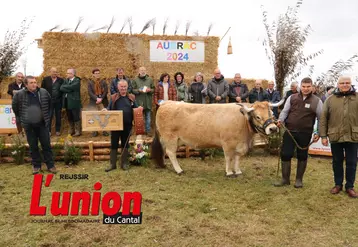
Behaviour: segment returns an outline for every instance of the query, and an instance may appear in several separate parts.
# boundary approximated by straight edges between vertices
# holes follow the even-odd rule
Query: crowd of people
[[[334,175],[335,186],[331,189],[331,194],[336,194],[343,190],[343,161],[346,160],[345,189],[349,196],[354,198],[358,197],[354,189],[357,160],[358,136],[358,98],[350,77],[341,77],[337,83],[336,87],[327,87],[325,93],[319,97],[317,93],[317,89],[310,78],[303,78],[300,85],[296,82],[292,82],[291,89],[282,96],[274,87],[274,81],[269,81],[266,89],[263,88],[262,80],[256,80],[254,86],[251,90],[242,82],[240,73],[235,74],[233,83],[228,83],[219,69],[215,69],[212,77],[206,83],[202,73],[195,74],[191,83],[187,83],[182,72],[175,73],[172,81],[169,73],[163,73],[156,85],[153,80],[147,73],[145,67],[140,67],[136,77],[132,79],[125,75],[123,68],[117,68],[117,74],[109,84],[101,77],[100,69],[93,69],[91,78],[88,82],[89,105],[86,109],[103,110],[122,110],[124,118],[124,130],[111,132],[111,142],[110,166],[106,171],[116,170],[117,156],[117,150],[121,138],[121,169],[128,170],[128,139],[132,130],[133,114],[132,108],[142,107],[145,121],[145,131],[148,136],[152,136],[151,125],[152,108],[153,102],[157,110],[163,101],[172,100],[199,104],[212,103],[253,103],[257,101],[266,101],[277,104],[283,97],[285,101],[283,109],[274,108],[273,113],[277,121],[277,126],[285,125],[286,130],[283,136],[283,145],[281,153],[282,169],[282,180],[276,186],[290,185],[291,161],[296,147],[297,169],[294,187],[299,188],[303,187],[303,178],[307,165],[308,149],[302,149],[297,147],[308,147],[313,133],[313,142],[317,142],[320,138],[323,145],[327,146],[329,140],[333,156],[332,164]],[[42,146],[44,160],[49,171],[53,173],[57,172],[53,161],[50,142],[52,118],[55,117],[56,136],[61,136],[61,111],[65,109],[70,128],[68,133],[74,136],[81,136],[81,111],[83,107],[81,101],[81,79],[77,77],[75,69],[71,68],[67,70],[65,80],[59,77],[56,68],[51,68],[49,76],[45,77],[39,87],[35,77],[17,73],[15,81],[8,86],[8,93],[13,99],[13,108],[16,118],[19,131],[25,130],[31,153],[34,174],[40,173],[41,161],[38,145],[39,140]],[[319,128],[315,133],[313,128],[317,119],[319,123]],[[93,132],[92,136],[97,136],[99,132]],[[108,136],[109,132],[103,132],[103,136]]]

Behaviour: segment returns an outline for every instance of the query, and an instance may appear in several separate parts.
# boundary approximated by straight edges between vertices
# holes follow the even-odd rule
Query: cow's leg
[[[177,159],[176,154],[178,146],[177,142],[179,141],[175,140],[172,140],[169,142],[165,142],[167,143],[166,148],[166,152],[177,174],[179,174],[179,175],[183,173],[183,171],[180,166]]]
[[[241,156],[245,155],[248,151],[249,149],[249,145],[247,145],[239,143],[236,147],[234,161],[234,171],[235,175],[239,175],[243,173],[242,172],[239,167],[240,156]]]
[[[239,167],[239,163],[240,157],[238,153],[235,153],[234,162],[234,171],[235,175],[239,175],[243,173],[242,172]]]
[[[223,148],[225,157],[226,165],[226,176],[228,177],[232,177],[234,175],[232,167],[232,162],[234,154],[231,150],[229,150],[224,147]]]

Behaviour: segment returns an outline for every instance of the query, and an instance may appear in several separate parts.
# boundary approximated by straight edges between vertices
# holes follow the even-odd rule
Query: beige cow
[[[271,107],[277,107],[285,101],[283,100],[275,104],[265,102],[256,102],[253,104],[238,104],[234,103],[226,104],[191,104],[182,102],[168,101],[162,104],[159,108],[156,117],[156,125],[157,129],[155,135],[152,145],[152,157],[156,160],[158,167],[165,167],[164,160],[166,152],[176,172],[180,175],[183,171],[178,163],[176,156],[178,145],[184,144],[194,148],[207,148],[222,147],[225,155],[226,165],[226,176],[235,176],[242,173],[239,167],[239,158],[247,153],[252,144],[253,135],[257,132],[266,135],[272,134],[280,129],[275,125]]]

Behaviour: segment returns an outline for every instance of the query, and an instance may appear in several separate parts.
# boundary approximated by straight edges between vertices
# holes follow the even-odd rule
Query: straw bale
[[[218,66],[218,55],[219,37],[166,36],[141,34],[135,35],[111,33],[106,34],[102,33],[87,34],[75,33],[67,33],[45,32],[42,38],[44,57],[44,70],[47,71],[52,67],[56,67],[61,74],[64,74],[67,68],[74,67],[77,71],[78,77],[90,77],[93,68],[100,68],[102,76],[107,78],[114,77],[116,73],[116,68],[123,67],[127,76],[136,77],[139,66],[145,66],[149,75],[153,77],[155,81],[165,72],[173,76],[176,72],[181,71],[188,78],[192,79],[196,72],[202,72],[206,78],[211,78],[214,69]],[[149,50],[150,46],[150,40],[196,40],[205,42],[205,59],[204,63],[172,63],[150,62]]]

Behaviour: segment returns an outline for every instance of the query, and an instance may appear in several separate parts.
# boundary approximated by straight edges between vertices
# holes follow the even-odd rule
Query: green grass
[[[76,223],[31,223],[32,219],[56,219],[52,216],[40,217],[29,217],[29,210],[32,182],[31,165],[2,164],[0,170],[0,246],[168,246],[263,246],[267,247],[290,246],[358,246],[358,222],[357,218],[358,200],[349,198],[345,193],[331,195],[328,190],[333,186],[333,182],[330,159],[320,158],[311,158],[304,179],[304,189],[296,189],[291,186],[276,189],[272,184],[276,179],[277,157],[257,155],[241,159],[242,175],[234,179],[224,177],[224,158],[216,158],[203,161],[196,158],[178,159],[186,174],[177,176],[170,164],[167,169],[156,169],[152,166],[144,167],[133,167],[128,171],[117,170],[109,173],[103,171],[108,162],[81,162],[77,167],[65,168],[63,163],[58,164],[59,173],[89,173],[89,180],[60,180],[58,174],[49,188],[43,188],[41,204],[50,206],[50,196],[53,191],[93,191],[93,184],[99,180],[103,185],[101,192],[116,191],[122,195],[126,191],[140,191],[143,196],[142,209],[144,222],[140,225],[112,225]],[[292,185],[295,174],[295,160],[291,177]],[[103,218],[90,216],[89,219]]]

